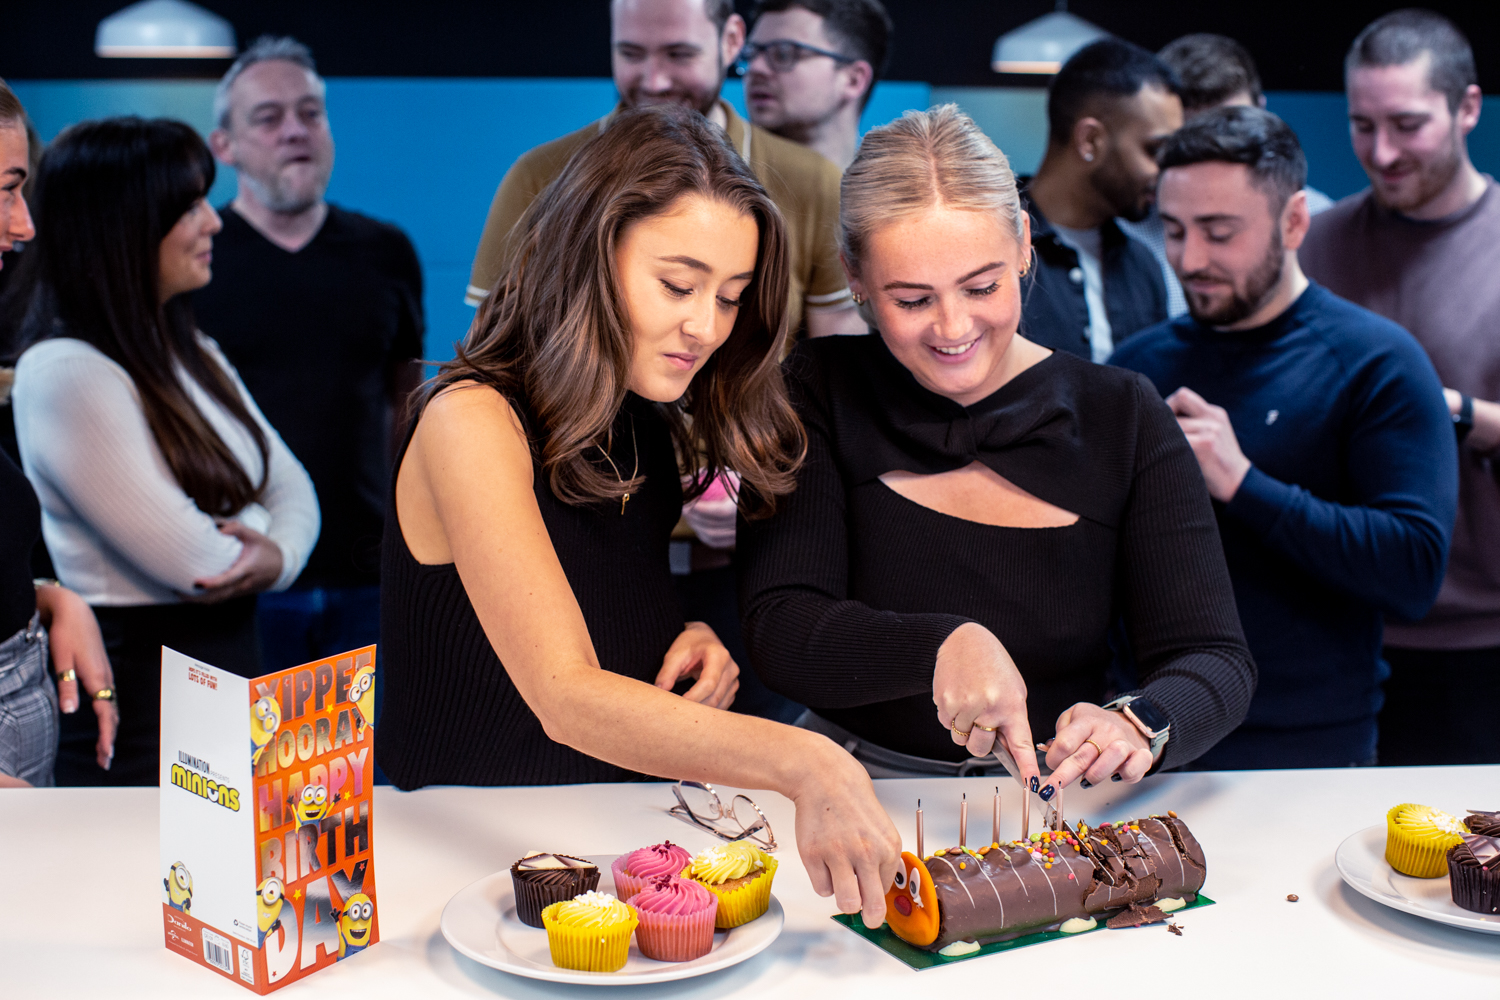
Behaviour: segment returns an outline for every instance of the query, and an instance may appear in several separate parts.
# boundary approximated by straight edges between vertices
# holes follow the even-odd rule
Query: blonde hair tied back
[[[1016,182],[1006,156],[957,104],[948,103],[923,111],[909,111],[890,123],[871,129],[863,138],[857,156],[844,173],[841,185],[839,247],[850,273],[858,276],[871,234],[881,226],[938,205],[959,209],[996,212],[1020,241],[1024,232],[1024,217]]]

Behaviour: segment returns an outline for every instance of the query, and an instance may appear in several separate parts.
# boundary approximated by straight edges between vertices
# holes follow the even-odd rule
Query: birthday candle
[[[968,811],[966,795],[965,792],[961,803],[960,826],[960,847],[966,847],[967,823],[967,815]]]
[[[999,844],[1001,813],[1001,806],[1000,789],[996,785],[993,806],[992,843]]]
[[[917,855],[920,859],[925,857],[923,815],[919,798],[916,813],[916,837]]]

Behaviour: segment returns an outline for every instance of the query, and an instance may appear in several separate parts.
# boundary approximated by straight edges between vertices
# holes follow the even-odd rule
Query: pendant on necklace
[[[631,496],[629,493],[625,493],[622,498],[621,509],[621,515],[623,516],[625,512],[626,505]]]

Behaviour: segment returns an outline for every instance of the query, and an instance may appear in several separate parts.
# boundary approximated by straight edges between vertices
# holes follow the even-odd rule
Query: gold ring
[[[965,732],[957,730],[956,727],[949,726],[952,732],[966,740],[971,736],[970,732]]]
[[[72,682],[76,680],[76,671],[74,668],[70,668],[57,676],[58,682]]]
[[[999,727],[990,727],[976,724],[974,727],[982,731],[992,733],[997,731]]]
[[[95,692],[92,696],[94,700],[111,701],[116,701],[115,690],[111,687],[104,687]]]
[[[1099,754],[1102,758],[1103,751],[1102,747],[1098,743],[1091,739],[1086,739],[1084,742],[1088,744],[1094,745]]]

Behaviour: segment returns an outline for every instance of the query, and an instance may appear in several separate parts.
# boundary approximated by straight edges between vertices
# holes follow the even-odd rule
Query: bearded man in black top
[[[421,270],[414,249],[400,229],[327,203],[323,198],[333,164],[333,144],[324,107],[324,86],[305,47],[290,39],[261,38],[243,53],[220,82],[214,101],[219,126],[210,137],[216,158],[238,171],[238,196],[221,210],[224,228],[215,240],[214,280],[193,297],[201,328],[222,346],[267,417],[312,476],[322,511],[322,533],[303,573],[288,592],[261,597],[259,610],[266,667],[278,669],[377,641],[379,624],[379,550],[394,428],[408,393],[419,380],[423,330]]]

